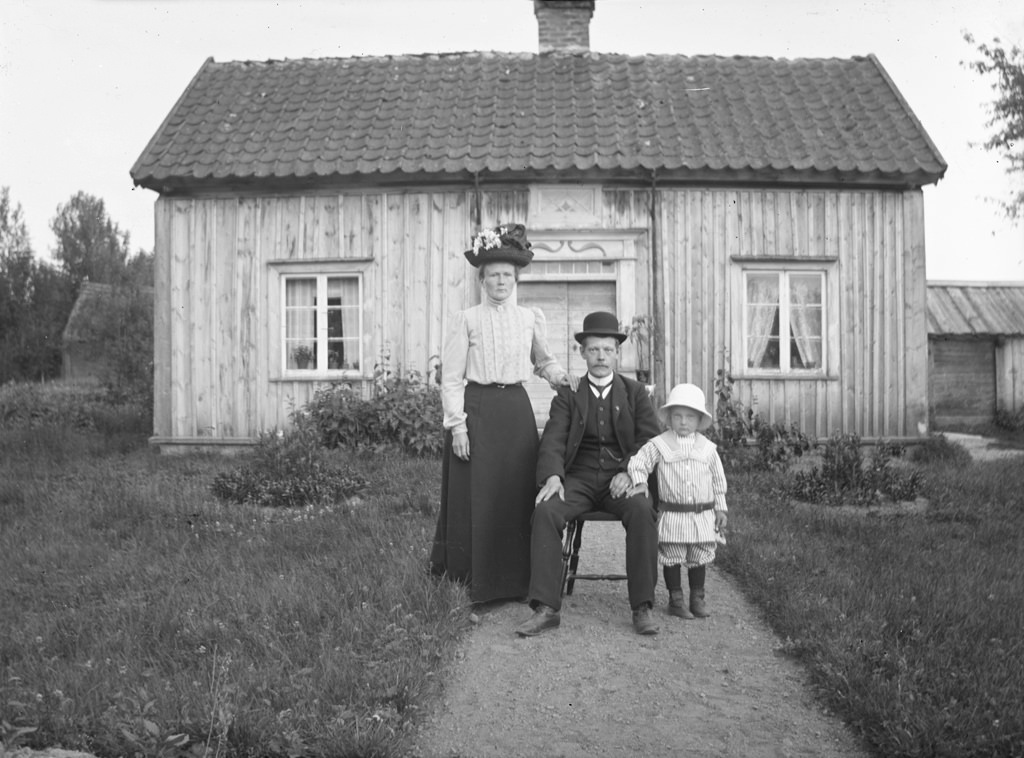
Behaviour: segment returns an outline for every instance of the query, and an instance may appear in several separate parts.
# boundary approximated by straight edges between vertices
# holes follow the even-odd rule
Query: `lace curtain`
[[[799,356],[802,368],[818,368],[821,364],[822,305],[821,279],[819,275],[801,276],[793,275],[790,279],[790,328]]]
[[[286,352],[288,368],[316,368],[316,297],[317,283],[315,278],[308,279],[291,279],[286,282],[285,291],[285,306]]]
[[[764,365],[769,345],[773,337],[778,339],[778,333],[773,330],[779,307],[779,282],[778,275],[772,274],[749,275],[747,282],[747,302],[748,366],[752,368],[778,368],[778,365]]]

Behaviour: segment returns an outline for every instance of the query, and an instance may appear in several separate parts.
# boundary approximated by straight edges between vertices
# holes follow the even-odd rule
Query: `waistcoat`
[[[614,433],[611,391],[603,400],[592,396],[589,400],[584,433],[572,468],[580,467],[595,470],[599,469],[616,471],[622,468],[625,461],[625,456],[621,449]]]

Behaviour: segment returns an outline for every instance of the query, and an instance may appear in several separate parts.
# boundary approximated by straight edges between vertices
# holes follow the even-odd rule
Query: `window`
[[[744,272],[744,310],[743,321],[746,369],[788,372],[822,372],[824,368],[824,350],[825,272],[804,270],[752,271]]]
[[[284,310],[282,346],[285,371],[289,373],[314,372],[319,374],[337,372],[358,372],[362,367],[362,304],[361,279],[359,275],[318,275],[287,275],[283,277],[283,290]]]

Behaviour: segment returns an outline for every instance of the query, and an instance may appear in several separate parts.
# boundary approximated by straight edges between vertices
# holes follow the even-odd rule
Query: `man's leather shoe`
[[[649,605],[645,604],[633,611],[633,626],[637,634],[644,635],[653,635],[657,634],[659,630],[652,617],[651,613],[651,609]]]
[[[535,636],[548,629],[555,628],[560,625],[560,616],[559,612],[548,606],[542,604],[538,604],[532,616],[515,630],[517,635],[521,637],[530,637]]]

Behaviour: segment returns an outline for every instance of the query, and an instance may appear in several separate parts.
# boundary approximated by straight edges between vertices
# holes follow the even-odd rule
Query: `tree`
[[[12,380],[37,379],[59,375],[61,334],[73,301],[68,278],[54,267],[35,261],[20,205],[12,205],[8,188],[0,189],[0,357],[0,383]]]
[[[983,145],[988,150],[1000,153],[1007,162],[1007,173],[1024,175],[1024,50],[1015,45],[1006,50],[997,37],[991,45],[976,42],[972,35],[965,33],[964,38],[970,44],[975,46],[981,58],[965,65],[983,76],[994,74],[996,79],[991,88],[998,94],[990,106],[991,119],[985,124],[996,131]],[[1002,203],[1007,216],[1016,221],[1024,216],[1024,188],[1012,193],[1009,199]]]
[[[108,216],[103,201],[84,192],[78,192],[65,204],[58,206],[57,214],[51,222],[51,227],[57,238],[56,258],[73,281],[75,293],[83,280],[100,283],[117,284],[125,277],[129,248],[129,234],[121,230]]]

